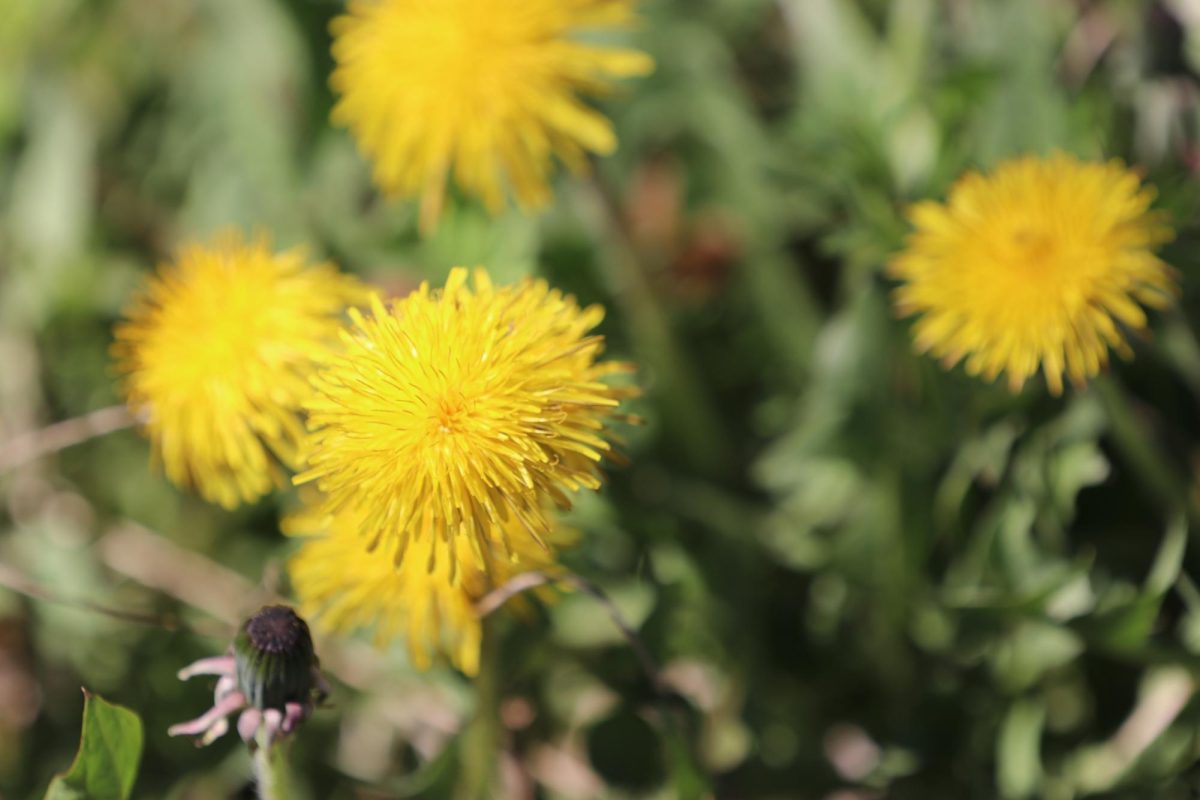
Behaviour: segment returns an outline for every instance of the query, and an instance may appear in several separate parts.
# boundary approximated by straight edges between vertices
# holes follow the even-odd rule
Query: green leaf
[[[997,779],[999,792],[1002,797],[1015,799],[1031,797],[1037,789],[1042,776],[1042,768],[1040,756],[1040,742],[1046,714],[1045,708],[1041,701],[1025,699],[1015,702],[1004,720],[997,742]]]
[[[135,780],[143,746],[143,730],[140,718],[131,710],[110,703],[84,689],[85,701],[81,739],[77,755],[68,772],[54,777],[43,800],[124,800],[129,797]]]
[[[1176,582],[1181,572],[1188,539],[1188,528],[1186,516],[1178,513],[1170,522],[1161,543],[1151,570],[1146,579],[1144,589],[1147,594],[1159,596],[1165,595]]]

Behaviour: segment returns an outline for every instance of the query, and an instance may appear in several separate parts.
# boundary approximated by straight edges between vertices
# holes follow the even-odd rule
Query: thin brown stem
[[[97,410],[75,418],[56,423],[41,429],[20,434],[0,445],[0,473],[13,469],[38,458],[51,454],[100,436],[130,427],[136,423],[136,419],[124,405],[116,405]]]
[[[260,588],[240,574],[201,554],[183,547],[164,536],[130,520],[126,520],[106,531],[95,546],[103,563],[115,572],[204,612],[222,623],[213,631],[225,631],[224,635],[236,628],[248,613],[267,603],[281,602],[281,598]]]
[[[109,607],[86,600],[59,595],[8,565],[0,564],[0,586],[35,600],[82,609],[125,622],[151,626],[174,631],[184,627],[177,618],[147,614]]]
[[[602,589],[582,577],[566,571],[550,574],[532,571],[519,575],[485,595],[476,604],[476,609],[482,617],[492,613],[514,597],[528,590],[552,583],[563,584],[589,596],[601,605],[632,648],[654,693],[654,701],[660,713],[664,731],[678,756],[676,780],[681,798],[696,798],[711,797],[711,780],[693,756],[689,742],[687,717],[673,700],[673,693],[661,678],[659,668],[641,638]]]
[[[657,664],[642,640],[612,601],[601,588],[589,581],[571,572],[549,574],[537,571],[531,571],[518,575],[485,595],[476,604],[476,611],[482,617],[492,613],[514,597],[526,591],[552,583],[562,584],[590,597],[600,604],[628,642],[636,655],[643,671],[656,692],[662,692],[662,687]]]
[[[476,613],[481,617],[486,617],[502,606],[515,596],[531,589],[555,582],[555,579],[541,572],[533,571],[520,574],[480,598],[475,607]]]
[[[185,548],[158,533],[127,519],[109,531],[98,542],[96,548],[105,566],[122,576],[174,599],[213,618],[210,625],[195,621],[189,627],[193,632],[219,640],[230,638],[246,614],[261,605],[288,601],[263,590],[247,578],[200,553]],[[323,669],[338,676],[343,683],[363,691],[373,690],[385,682],[390,674],[380,652],[365,642],[343,637],[326,637],[318,641]]]

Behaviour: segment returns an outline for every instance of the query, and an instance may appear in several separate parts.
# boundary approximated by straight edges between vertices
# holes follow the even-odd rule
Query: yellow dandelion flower
[[[425,285],[387,310],[376,297],[370,318],[353,311],[354,328],[346,334],[344,351],[314,376],[315,397],[306,404],[311,431],[306,456],[309,469],[293,479],[298,483],[314,482],[324,495],[322,512],[333,518],[349,509],[361,509],[360,529],[372,544],[387,538],[400,558],[414,538],[429,546],[456,548],[466,538],[483,565],[492,530],[506,531],[511,521],[543,540],[550,530],[541,509],[547,499],[569,508],[567,492],[600,487],[599,461],[614,451],[606,433],[621,398],[637,393],[631,388],[609,386],[605,377],[632,369],[627,363],[598,361],[604,338],[588,334],[604,317],[600,306],[584,308],[543,281],[528,279],[511,286],[494,287],[484,270],[475,270],[473,291],[465,269],[456,268],[440,293]]]
[[[384,645],[399,637],[405,640],[412,663],[420,669],[428,669],[437,654],[445,654],[458,669],[472,676],[478,672],[482,625],[474,604],[484,595],[519,574],[534,570],[552,574],[558,569],[554,547],[543,547],[515,520],[508,523],[503,536],[491,535],[484,550],[486,561],[481,567],[467,541],[461,537],[453,543],[451,552],[435,554],[436,541],[430,536],[418,537],[398,564],[394,547],[386,543],[370,552],[364,545],[358,525],[362,516],[349,511],[331,521],[311,509],[285,521],[286,533],[309,536],[288,563],[289,574],[302,611],[321,630],[344,633],[372,628],[377,645]],[[559,542],[568,534],[556,528],[551,539]]]
[[[163,265],[134,298],[115,330],[117,369],[125,375],[121,387],[130,409],[144,420],[155,458],[175,485],[195,487],[204,498],[228,508],[256,499],[284,480],[278,462],[294,468],[304,431],[299,415],[301,402],[312,393],[308,378],[317,360],[326,356],[337,339],[347,304],[365,300],[366,289],[330,264],[307,265],[301,248],[273,254],[265,236],[248,242],[235,233],[226,233],[210,247],[194,243],[181,248],[173,264]]]
[[[548,182],[554,155],[575,171],[585,167],[587,153],[610,154],[617,143],[609,120],[579,100],[578,94],[606,92],[612,79],[649,73],[652,60],[640,51],[585,42],[573,37],[580,30],[620,29],[633,21],[632,0],[438,0],[351,0],[347,14],[332,22],[334,69],[330,83],[340,97],[333,111],[334,122],[348,127],[373,163],[375,181],[388,193],[422,197],[421,222],[426,231],[438,218],[450,170],[463,191],[482,198],[493,213],[503,207],[507,191],[524,207],[542,207],[550,197]]]
[[[1120,162],[1090,163],[1057,153],[1047,158],[1023,157],[1000,164],[989,176],[969,172],[954,185],[945,204],[921,201],[909,214],[915,228],[904,249],[890,264],[890,272],[904,283],[895,292],[896,307],[902,315],[921,314],[914,327],[916,347],[942,358],[949,368],[964,358],[967,372],[992,380],[1005,371],[1009,387],[1016,392],[1040,367],[1053,394],[1061,394],[1064,373],[1078,386],[1106,365],[1109,348],[1129,354],[1122,329],[1142,330],[1148,322],[1142,306],[1162,307],[1175,291],[1174,271],[1155,255],[1155,248],[1173,236],[1160,214],[1150,209],[1155,193]]]

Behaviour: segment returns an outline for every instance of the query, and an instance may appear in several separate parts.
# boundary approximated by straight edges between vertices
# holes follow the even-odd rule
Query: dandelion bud
[[[313,670],[316,660],[308,625],[288,606],[269,606],[263,608],[245,622],[234,643],[237,682],[249,705],[260,710],[272,708],[284,709],[289,702],[306,702],[313,690]]]
[[[173,726],[167,731],[169,735],[196,735],[201,745],[206,745],[228,732],[228,715],[241,711],[236,728],[243,741],[254,743],[261,730],[268,745],[281,736],[292,733],[327,693],[327,685],[321,675],[307,624],[288,606],[269,606],[262,609],[244,623],[234,643],[224,656],[203,659],[179,671],[179,679],[185,680],[197,675],[217,675],[218,679],[214,692],[214,706],[203,715],[191,721]]]

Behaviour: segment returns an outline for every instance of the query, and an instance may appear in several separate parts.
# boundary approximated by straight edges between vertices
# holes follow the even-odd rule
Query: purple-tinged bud
[[[172,726],[169,735],[199,735],[201,744],[209,744],[228,730],[227,716],[240,711],[237,729],[242,739],[253,744],[261,729],[268,744],[281,736],[291,733],[326,695],[329,689],[320,673],[308,626],[290,607],[270,606],[262,609],[245,622],[226,655],[201,660],[180,671],[179,677],[185,680],[195,675],[206,674],[218,675],[213,708],[196,720]]]
[[[244,623],[234,643],[238,686],[250,706],[263,711],[270,709],[285,710],[288,703],[309,703],[315,687],[313,673],[317,662],[308,625],[288,606],[269,606],[263,608]]]

